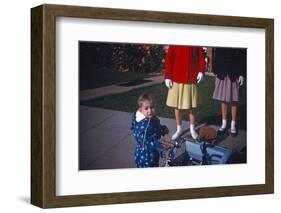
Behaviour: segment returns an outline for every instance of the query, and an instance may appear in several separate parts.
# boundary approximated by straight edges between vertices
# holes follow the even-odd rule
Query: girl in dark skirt
[[[239,87],[243,85],[246,74],[246,49],[230,48],[215,48],[213,52],[214,73],[216,76],[215,83],[215,87],[213,95],[213,99],[217,100],[221,102],[222,124],[218,130],[219,133],[224,132],[227,126],[227,107],[230,102],[231,108],[231,113],[232,119],[230,133],[232,137],[237,135],[236,123],[237,117],[237,108],[239,100]]]

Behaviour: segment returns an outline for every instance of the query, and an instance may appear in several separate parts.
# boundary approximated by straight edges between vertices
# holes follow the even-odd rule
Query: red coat
[[[205,71],[205,64],[204,60],[203,49],[199,47],[185,46],[169,46],[167,55],[166,56],[165,74],[164,75],[165,79],[170,79],[178,83],[195,83],[197,80],[197,76],[198,72],[200,72],[204,73]]]

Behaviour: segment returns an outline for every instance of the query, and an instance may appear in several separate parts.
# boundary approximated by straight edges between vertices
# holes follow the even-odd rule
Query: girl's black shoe
[[[230,130],[230,134],[232,137],[236,137],[238,133],[237,129],[232,129]]]
[[[221,127],[217,130],[217,134],[220,135],[225,133],[227,128],[221,128]]]

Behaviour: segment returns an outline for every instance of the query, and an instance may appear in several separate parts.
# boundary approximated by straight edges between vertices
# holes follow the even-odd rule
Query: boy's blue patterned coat
[[[159,142],[161,135],[164,135],[162,130],[164,126],[160,126],[160,120],[156,117],[150,118],[152,119],[146,118],[138,122],[136,120],[136,115],[134,112],[133,116],[132,125],[131,129],[137,143],[136,145],[135,154],[135,162],[137,167],[142,167],[140,168],[149,167],[158,167],[159,165],[159,159],[160,155],[159,152],[162,148],[162,147]]]

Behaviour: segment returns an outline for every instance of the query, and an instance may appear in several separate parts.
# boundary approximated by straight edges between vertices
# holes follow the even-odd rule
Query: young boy
[[[147,94],[142,94],[138,99],[138,108],[137,112],[133,114],[132,126],[131,129],[137,143],[135,151],[135,163],[138,168],[153,167],[159,167],[159,158],[160,156],[159,151],[164,149],[159,143],[160,138],[169,132],[168,127],[160,125],[160,121],[155,115],[155,107],[153,97]]]

